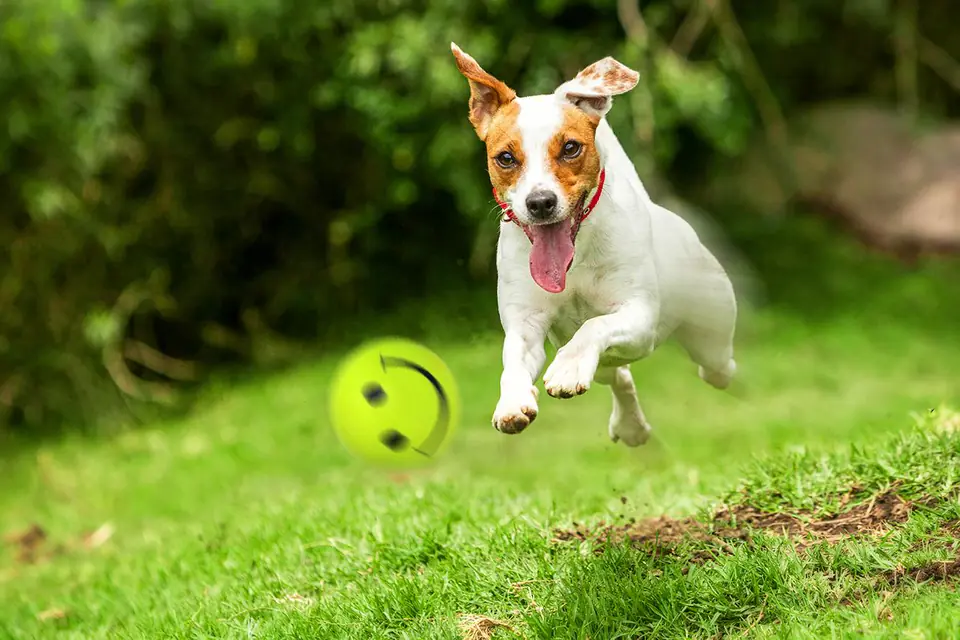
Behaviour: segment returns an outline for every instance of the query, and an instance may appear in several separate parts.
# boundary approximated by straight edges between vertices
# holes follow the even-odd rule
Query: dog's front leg
[[[513,434],[521,432],[536,418],[538,411],[537,401],[538,393],[534,381],[542,370],[546,357],[544,343],[548,327],[548,318],[535,315],[529,315],[504,324],[505,334],[503,346],[503,369],[500,381],[500,397],[493,416],[493,426],[502,433]]]
[[[587,392],[594,378],[601,356],[605,354],[625,362],[632,362],[648,356],[655,348],[657,318],[654,305],[647,301],[624,304],[617,312],[589,319],[582,325],[567,344],[560,348],[554,360],[548,368],[543,379],[548,394],[557,398],[568,398]]]

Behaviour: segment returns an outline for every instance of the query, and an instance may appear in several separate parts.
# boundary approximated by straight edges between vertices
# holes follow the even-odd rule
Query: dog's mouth
[[[572,264],[575,252],[575,242],[583,212],[585,196],[582,196],[572,214],[560,221],[548,224],[524,226],[524,230],[532,243],[529,263],[531,275],[538,286],[551,293],[561,293],[565,288],[566,275]]]
[[[572,263],[575,251],[574,241],[573,218],[569,217],[556,223],[524,227],[526,232],[532,243],[529,263],[531,275],[538,286],[551,293],[559,293],[565,289],[566,274]]]

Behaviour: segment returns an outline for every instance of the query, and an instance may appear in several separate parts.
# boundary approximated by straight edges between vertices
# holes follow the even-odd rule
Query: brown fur
[[[564,121],[549,145],[547,152],[552,171],[569,202],[573,204],[584,194],[596,187],[600,166],[600,159],[595,144],[595,132],[599,121],[573,106],[566,106],[564,110]],[[519,115],[519,104],[511,102],[493,117],[487,131],[486,142],[488,169],[492,184],[500,198],[521,178],[525,159],[522,147],[522,134],[515,124]],[[578,157],[568,159],[563,157],[563,146],[571,140],[583,145]],[[496,161],[496,156],[507,150],[515,157],[516,164],[508,168],[501,167]]]
[[[473,58],[453,45],[452,50],[459,70],[468,79],[471,93],[469,104],[469,119],[480,139],[484,140],[487,135],[489,126],[493,118],[501,108],[512,102],[516,97],[516,93],[505,84],[484,70]]]
[[[522,147],[522,135],[517,126],[519,111],[516,93],[505,84],[481,68],[473,58],[451,43],[451,48],[459,70],[468,79],[470,88],[469,119],[479,137],[486,144],[488,171],[495,191],[500,198],[517,183],[522,175],[525,158]],[[549,163],[559,185],[571,206],[579,201],[582,196],[597,186],[600,167],[600,160],[595,143],[595,132],[601,117],[571,105],[564,108],[564,120],[547,150]],[[608,56],[579,72],[578,77],[585,91],[579,99],[586,101],[597,101],[596,109],[601,108],[608,96],[627,91],[636,85],[638,74]],[[566,158],[563,154],[563,145],[572,140],[583,146],[576,158]],[[504,150],[512,154],[516,164],[506,168],[500,166],[496,159]]]
[[[511,101],[494,115],[488,127],[485,141],[487,152],[487,163],[492,185],[500,197],[520,179],[525,159],[522,147],[522,138],[521,133],[516,124],[520,112],[519,106],[515,101]],[[495,160],[496,156],[507,150],[515,157],[516,165],[504,170]]]
[[[593,85],[599,94],[614,95],[633,89],[639,79],[639,74],[609,56],[589,66],[580,72],[577,77],[586,85]]]
[[[585,68],[577,76],[573,85],[567,93],[569,99],[575,104],[587,106],[595,111],[601,111],[609,102],[609,97],[627,92],[635,86],[639,79],[639,74],[620,63],[611,57],[607,57]]]
[[[600,168],[600,159],[595,143],[595,132],[599,121],[573,106],[566,106],[564,110],[564,122],[549,146],[548,156],[552,171],[565,194],[568,202],[572,205],[584,194],[596,187]],[[563,147],[570,140],[580,143],[582,148],[577,158],[569,159],[563,158]]]

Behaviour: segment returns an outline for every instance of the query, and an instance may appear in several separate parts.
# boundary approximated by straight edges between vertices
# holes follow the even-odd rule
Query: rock
[[[793,204],[804,204],[806,208],[836,215],[866,243],[901,254],[960,250],[960,125],[944,126],[920,131],[894,110],[880,106],[851,103],[830,103],[815,107],[791,120],[786,158],[790,173],[778,175],[769,144],[759,139],[739,161],[715,172],[701,196],[724,207],[742,207],[765,214],[785,213]]]

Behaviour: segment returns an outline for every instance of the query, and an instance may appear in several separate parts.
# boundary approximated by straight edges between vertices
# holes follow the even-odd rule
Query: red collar
[[[581,209],[574,222],[573,227],[574,235],[578,231],[579,227],[582,223],[590,214],[597,204],[602,192],[605,180],[605,169],[602,169],[599,175],[597,190],[587,206]],[[530,234],[525,227],[521,225],[509,205],[499,199],[495,188],[493,192],[496,201],[503,211],[505,216],[508,220],[512,221],[522,228],[530,239]]]

